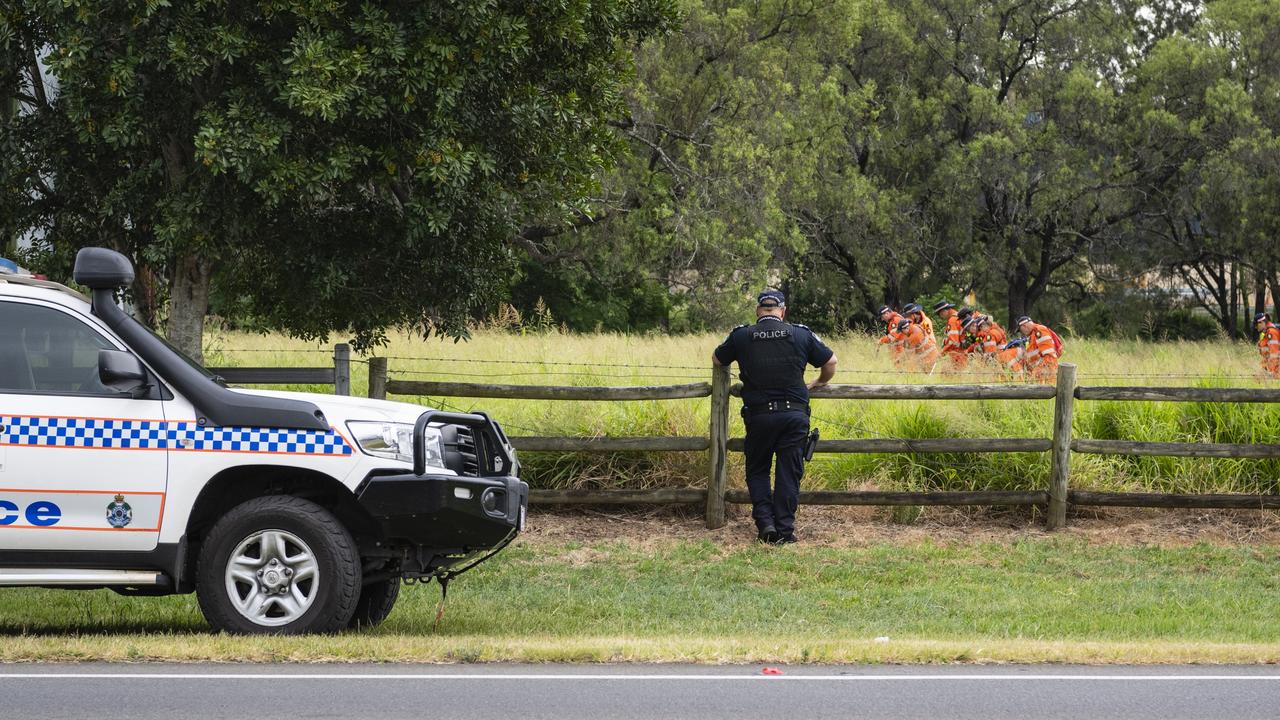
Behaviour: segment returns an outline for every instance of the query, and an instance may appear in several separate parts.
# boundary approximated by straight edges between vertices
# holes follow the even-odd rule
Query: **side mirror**
[[[147,386],[147,373],[145,368],[138,358],[128,352],[115,350],[99,350],[98,358],[99,378],[103,385],[110,389],[125,393],[134,393]]]

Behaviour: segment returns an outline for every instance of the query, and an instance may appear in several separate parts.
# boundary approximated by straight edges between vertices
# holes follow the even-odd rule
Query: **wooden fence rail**
[[[836,440],[830,439],[820,440],[814,449],[816,453],[871,454],[900,453],[905,454],[950,453],[1032,453],[1045,452],[1052,449],[1052,441],[1047,439],[1029,438],[1006,439],[948,438],[910,439],[887,438]],[[726,445],[729,451],[742,451],[744,447],[744,438],[731,438]]]
[[[1280,390],[1235,388],[1076,387],[1076,366],[1063,363],[1053,385],[1010,384],[944,385],[832,385],[811,392],[815,400],[1053,400],[1052,438],[868,438],[819,441],[816,453],[1050,453],[1050,471],[1045,490],[1027,491],[981,490],[954,492],[823,491],[800,493],[801,503],[837,505],[988,505],[1045,507],[1048,529],[1064,527],[1068,505],[1191,508],[1280,508],[1280,495],[1198,495],[1090,492],[1070,489],[1071,454],[1249,458],[1280,458],[1280,444],[1170,443],[1072,438],[1075,402],[1098,400],[1198,402],[1280,402]],[[727,368],[713,368],[711,382],[664,386],[608,387],[544,386],[391,380],[385,358],[369,359],[369,397],[384,398],[389,394],[520,399],[583,401],[671,400],[710,397],[710,422],[707,437],[512,437],[515,448],[528,452],[708,452],[709,474],[706,488],[665,488],[646,490],[534,490],[530,500],[537,504],[600,504],[705,503],[707,527],[716,528],[724,525],[726,503],[751,503],[746,490],[727,488],[727,453],[741,451],[745,440],[729,437],[730,397],[741,397],[741,385],[731,384]]]
[[[1085,454],[1118,455],[1196,457],[1254,459],[1280,458],[1280,445],[1272,444],[1195,443],[1183,442],[1140,442],[1120,440],[1106,440],[1076,439],[1071,442],[1071,451]]]
[[[1146,387],[1101,387],[1081,386],[1076,389],[1075,398],[1081,400],[1145,401],[1232,403],[1273,403],[1280,402],[1280,389],[1260,388],[1209,388],[1187,387],[1168,388]]]
[[[805,504],[830,505],[909,506],[1027,505],[1047,505],[1048,493],[1041,491],[961,491],[949,492],[943,491],[923,492],[861,491],[805,491],[800,493],[800,503]],[[736,503],[751,504],[747,490],[728,490],[727,501]]]
[[[692,451],[707,451],[710,447],[710,441],[704,437],[547,437],[526,436],[522,437],[510,437],[512,445],[518,450],[538,452],[617,452],[640,451],[644,452],[663,451],[687,452]]]
[[[1005,384],[1001,385],[831,385],[815,389],[810,396],[815,399],[872,400],[1021,400],[1052,399],[1057,395],[1055,386],[1035,385]],[[741,384],[734,384],[730,393],[736,397],[741,397]]]
[[[458,397],[551,400],[606,401],[651,400],[679,399],[708,397],[711,393],[711,384],[705,383],[665,386],[598,387],[582,386],[539,386],[418,381],[388,380],[386,384],[386,392],[393,394]]]
[[[313,367],[233,367],[209,368],[210,372],[223,378],[227,383],[239,385],[269,384],[331,384],[335,386],[335,395],[351,396],[350,371],[350,347],[346,344],[338,344],[334,346],[333,366]]]

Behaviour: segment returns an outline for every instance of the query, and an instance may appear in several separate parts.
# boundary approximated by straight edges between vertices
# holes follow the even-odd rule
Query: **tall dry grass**
[[[711,349],[723,339],[721,335],[578,335],[552,331],[521,333],[485,330],[462,342],[397,334],[374,354],[388,357],[393,378],[550,385],[653,385],[708,381]],[[825,438],[1050,437],[1052,401],[817,401],[813,404],[813,421]],[[806,471],[805,486],[816,489],[873,488],[898,489],[1037,489],[1045,487],[1049,464],[1048,454],[943,454],[939,455],[819,455]],[[1224,341],[1159,343],[1068,339],[1064,361],[1077,364],[1080,384],[1259,387],[1277,384],[1259,377],[1253,347]],[[439,407],[488,410],[514,435],[625,436],[707,434],[709,400],[593,402],[396,397],[400,400]],[[1280,442],[1280,405],[1172,403],[1080,402],[1075,409],[1076,437],[1185,442]],[[1195,492],[1275,492],[1280,481],[1280,461],[1077,456],[1073,457],[1072,486],[1084,489]],[[642,487],[703,484],[707,474],[705,453],[523,454],[528,480],[540,487]],[[328,364],[331,347],[276,337],[217,331],[208,338],[207,361],[214,366],[300,366]],[[870,336],[851,335],[827,339],[840,359],[836,382],[881,383],[989,382],[999,376],[975,369],[957,375],[900,373]],[[353,366],[354,393],[365,394],[366,365]],[[731,463],[733,481],[741,483],[740,454]],[[742,421],[733,413],[730,433],[742,435]]]

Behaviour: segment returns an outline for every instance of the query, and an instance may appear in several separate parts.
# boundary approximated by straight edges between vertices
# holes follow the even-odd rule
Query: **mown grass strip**
[[[392,619],[374,631],[310,638],[237,638],[208,634],[192,598],[123,598],[105,591],[75,592],[12,589],[0,592],[0,661],[43,660],[459,661],[934,662],[969,661],[1138,662],[1280,662],[1275,626],[1278,548],[1100,546],[1063,538],[1037,538],[1015,543],[878,545],[861,548],[728,548],[708,542],[616,543],[518,546],[454,584],[443,624],[433,630],[437,588],[408,587]]]

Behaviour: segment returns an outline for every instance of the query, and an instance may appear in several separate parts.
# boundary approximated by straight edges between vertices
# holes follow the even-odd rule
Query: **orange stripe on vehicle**
[[[56,489],[33,489],[11,488],[0,488],[0,492],[38,494],[53,493],[91,495],[109,495],[113,496],[117,494],[165,496],[166,492],[123,490],[119,489],[107,490]]]

